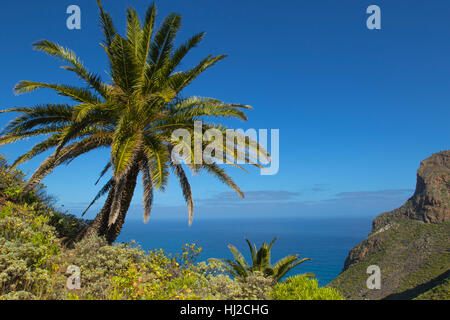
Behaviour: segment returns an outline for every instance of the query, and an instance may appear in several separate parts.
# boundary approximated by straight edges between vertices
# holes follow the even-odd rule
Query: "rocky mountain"
[[[417,172],[417,180],[415,192],[409,200],[401,207],[392,211],[383,213],[374,219],[371,232],[367,238],[351,250],[345,262],[342,273],[328,285],[340,289],[346,298],[353,299],[450,299],[450,149],[433,155],[421,162],[420,167]],[[381,276],[381,289],[368,289],[366,283],[369,276],[366,269],[373,264],[380,268]]]

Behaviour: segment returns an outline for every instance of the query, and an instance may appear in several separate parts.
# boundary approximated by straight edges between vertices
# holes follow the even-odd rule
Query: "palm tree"
[[[87,86],[82,88],[66,85],[21,80],[15,87],[15,92],[19,94],[45,88],[71,99],[74,104],[49,104],[8,109],[0,112],[20,112],[19,116],[7,125],[0,137],[0,145],[11,143],[30,137],[45,135],[46,138],[16,160],[13,167],[49,150],[54,150],[29,179],[27,187],[31,189],[57,166],[69,163],[79,156],[97,148],[109,148],[111,155],[99,177],[101,178],[110,170],[113,176],[100,190],[91,205],[103,195],[108,194],[104,206],[90,226],[79,235],[78,239],[93,233],[103,236],[112,244],[120,232],[133,196],[139,174],[142,174],[144,221],[148,221],[152,205],[154,189],[165,190],[172,169],[180,183],[187,204],[190,225],[194,215],[192,191],[183,165],[173,160],[172,153],[186,161],[185,165],[193,172],[205,171],[216,177],[243,197],[243,193],[221,166],[214,162],[195,163],[193,157],[176,151],[178,141],[171,136],[175,129],[185,129],[194,135],[194,124],[198,119],[203,121],[202,130],[214,129],[226,135],[226,127],[209,121],[214,118],[233,118],[247,120],[245,110],[252,108],[246,105],[225,103],[217,99],[194,96],[186,97],[182,95],[183,89],[202,73],[226,57],[209,55],[188,71],[179,71],[179,65],[188,52],[200,43],[206,33],[196,34],[175,50],[174,41],[181,24],[181,16],[173,12],[164,19],[159,29],[155,31],[156,8],[153,4],[148,8],[143,24],[133,8],[127,9],[127,25],[125,38],[117,33],[110,15],[104,11],[101,2],[97,0],[105,39],[102,46],[108,56],[110,81],[104,83],[100,76],[90,72],[72,50],[46,40],[35,43],[33,48],[70,64],[62,68],[75,73]],[[239,167],[234,161],[241,160],[259,167],[256,159],[268,159],[268,154],[259,144],[249,143],[247,148],[240,148],[238,138],[224,141],[223,153],[213,153],[211,157]],[[250,137],[244,137],[248,143]],[[189,145],[191,151],[195,146]]]
[[[231,244],[228,246],[233,255],[235,260],[225,259],[220,260],[214,259],[209,260],[222,262],[225,268],[230,274],[236,278],[247,278],[251,273],[256,272],[262,273],[265,277],[269,277],[273,278],[275,282],[279,282],[286,274],[288,272],[295,267],[306,261],[311,260],[310,258],[299,259],[297,255],[289,255],[281,259],[273,265],[271,265],[271,249],[277,238],[274,238],[270,244],[263,243],[258,251],[255,244],[252,245],[248,239],[245,239],[250,249],[252,261],[252,266],[248,265],[243,255],[236,247]],[[312,273],[308,273],[304,276],[314,277]]]

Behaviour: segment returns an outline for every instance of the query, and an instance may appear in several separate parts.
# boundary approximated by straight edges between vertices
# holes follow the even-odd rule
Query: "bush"
[[[118,275],[111,278],[113,285],[111,292],[108,296],[108,299],[115,300],[120,300],[124,299],[131,300],[189,300],[200,299],[201,297],[193,293],[191,289],[196,280],[200,275],[194,273],[189,270],[184,270],[182,275],[175,277],[164,268],[149,264],[132,264],[126,271],[122,272]]]
[[[24,186],[25,186],[24,175],[22,171],[10,168],[7,164],[4,158],[0,155],[0,206],[7,203],[24,206],[31,209],[36,216],[44,216],[49,219],[45,222],[49,225],[55,227],[58,238],[66,238],[66,240],[74,239],[77,234],[87,225],[87,221],[83,219],[79,219],[72,215],[61,213],[54,209],[54,198],[46,193],[46,187],[42,184],[36,185],[33,190],[25,191]]]
[[[65,297],[71,299],[97,299],[120,300],[137,300],[200,299],[199,295],[195,294],[193,290],[199,282],[200,278],[204,276],[202,272],[208,269],[196,264],[195,260],[201,249],[193,245],[186,245],[183,249],[182,253],[174,257],[167,254],[162,250],[153,250],[147,253],[133,244],[116,244],[111,246],[102,238],[91,236],[75,245],[74,249],[65,251],[63,259],[65,270],[70,265],[80,266],[81,276],[81,290],[66,291]]]
[[[48,225],[48,217],[35,214],[33,206],[23,205],[18,205],[11,203],[7,203],[2,207],[0,214],[0,299],[13,299],[34,298],[38,299],[51,298],[55,296],[54,286],[53,285],[57,278],[55,264],[60,251],[59,242],[56,236],[54,228]]]
[[[49,224],[54,227],[57,233],[58,238],[63,238],[69,242],[75,238],[87,225],[88,227],[88,221],[78,218],[73,215],[61,213],[50,208],[46,208],[42,209],[48,212],[50,217]]]
[[[269,296],[275,300],[344,300],[343,296],[334,288],[323,287],[319,287],[317,279],[312,279],[302,275],[291,277],[284,282],[278,283],[270,293]]]
[[[109,290],[112,288],[111,278],[124,270],[128,270],[133,263],[139,263],[145,260],[145,252],[131,245],[119,244],[110,246],[105,239],[96,236],[92,236],[84,239],[75,245],[74,249],[70,250],[65,250],[61,258],[61,272],[65,273],[67,269],[71,264],[79,267],[81,272],[81,289],[71,293],[76,295],[80,299],[107,299]],[[66,289],[65,296],[69,293]]]
[[[265,277],[263,273],[256,272],[249,274],[247,278],[243,279],[232,279],[227,274],[219,273],[220,274],[209,275],[198,279],[199,282],[195,285],[194,293],[202,297],[202,299],[219,300],[265,300],[269,298],[268,293],[273,288],[274,282],[272,279]]]

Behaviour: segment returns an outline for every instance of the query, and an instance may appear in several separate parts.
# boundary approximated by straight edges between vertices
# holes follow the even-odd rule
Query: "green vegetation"
[[[30,191],[24,191],[23,173],[7,166],[5,160],[0,157],[0,300],[8,299],[115,299],[119,300],[152,299],[226,299],[230,300],[261,299],[339,299],[338,295],[332,296],[326,289],[317,287],[317,281],[308,279],[297,289],[283,289],[283,283],[276,284],[274,278],[255,269],[245,277],[234,278],[230,276],[221,261],[197,262],[201,249],[195,245],[185,245],[179,254],[173,256],[161,250],[153,250],[146,252],[134,243],[109,245],[105,238],[93,234],[74,244],[71,240],[87,225],[85,221],[57,211],[53,209],[42,185]],[[81,273],[81,288],[68,290],[66,283],[70,274],[67,274],[68,266],[79,266]],[[267,251],[259,249],[261,260],[269,261]],[[287,287],[292,287],[292,279],[286,282]],[[19,192],[5,192],[5,190],[22,190]],[[285,290],[295,290],[286,295]],[[307,293],[298,292],[308,289]]]
[[[4,299],[25,298],[32,298],[39,297],[43,298],[52,297],[53,291],[52,289],[53,273],[60,250],[59,243],[53,228],[48,224],[49,216],[45,214],[36,214],[36,208],[27,204],[17,205],[8,202],[1,208],[0,216],[0,298]]]
[[[155,189],[164,190],[168,183],[171,168],[179,181],[188,207],[189,225],[193,221],[194,209],[192,191],[182,162],[193,172],[204,171],[233,189],[243,198],[243,193],[224,169],[216,164],[213,160],[235,165],[236,160],[242,160],[258,167],[257,158],[266,159],[269,154],[257,143],[248,143],[252,138],[242,136],[217,142],[221,148],[203,156],[205,161],[199,164],[194,153],[194,146],[184,141],[181,149],[179,137],[173,137],[174,129],[183,129],[183,133],[195,137],[195,121],[202,121],[202,135],[207,131],[226,136],[227,128],[219,123],[227,117],[247,121],[246,111],[251,106],[223,102],[217,99],[182,95],[182,91],[200,75],[225,57],[209,55],[188,71],[179,70],[181,63],[187,54],[201,42],[205,33],[196,34],[179,47],[174,44],[176,36],[181,26],[181,15],[172,13],[163,20],[160,28],[155,30],[156,8],[153,4],[148,8],[144,20],[140,21],[137,12],[132,8],[127,9],[126,35],[122,36],[116,31],[112,19],[98,0],[101,22],[105,36],[103,45],[109,64],[108,80],[102,81],[101,77],[90,72],[72,50],[47,40],[38,41],[32,47],[68,64],[64,69],[74,73],[86,84],[82,87],[31,81],[20,81],[14,89],[17,94],[28,93],[40,89],[49,89],[69,99],[73,105],[51,103],[29,107],[12,108],[1,112],[16,112],[20,114],[5,129],[0,137],[0,145],[12,143],[31,137],[41,136],[46,138],[14,161],[13,168],[49,150],[55,151],[38,167],[25,188],[30,190],[56,167],[62,164],[68,164],[76,158],[95,149],[107,147],[112,155],[105,160],[105,167],[99,178],[111,171],[112,176],[101,189],[91,205],[102,196],[108,194],[103,208],[91,225],[80,234],[77,240],[92,234],[104,236],[110,244],[119,235],[136,187],[138,175],[142,173],[144,218],[145,223],[149,218]],[[13,197],[20,194],[21,190],[12,189],[4,192]],[[238,144],[242,137],[247,143],[247,147]],[[204,142],[200,149],[204,150],[208,143]],[[175,157],[181,161],[172,161]]]
[[[450,248],[449,244],[450,234],[450,187],[450,150],[445,150],[434,154],[422,161],[417,172],[417,180],[415,192],[401,207],[381,214],[374,219],[372,225],[372,231],[366,239],[351,250],[346,260],[343,272],[328,285],[340,290],[347,299],[393,299],[397,300],[424,299],[450,300],[449,280],[450,274]],[[381,271],[381,288],[374,290],[368,289],[366,285],[367,268],[372,265],[377,265]]]
[[[277,238],[274,238],[270,244],[263,243],[259,250],[254,243],[253,246],[248,239],[245,239],[249,247],[252,260],[252,266],[248,265],[243,255],[236,247],[231,244],[228,246],[234,257],[235,261],[228,259],[221,259],[225,263],[225,267],[228,272],[236,278],[246,278],[252,273],[257,272],[263,275],[274,280],[274,282],[279,282],[290,270],[304,262],[312,259],[308,258],[299,259],[297,255],[290,255],[281,259],[273,265],[271,265],[271,249]],[[315,275],[307,274],[311,276]]]
[[[329,286],[339,289],[346,298],[359,299],[374,299],[376,294],[378,298],[397,299],[412,299],[429,298],[445,300],[450,299],[448,280],[436,281],[449,270],[450,257],[448,243],[448,236],[450,228],[450,221],[437,224],[425,223],[403,217],[398,217],[393,214],[389,216],[385,214],[380,217],[384,219],[384,224],[391,227],[383,229],[379,228],[370,234],[368,238],[351,251],[349,257],[354,263],[346,270],[330,283]],[[370,290],[364,285],[368,276],[366,270],[369,265],[378,265],[381,270],[381,290]],[[438,288],[427,293],[422,290],[430,286]]]
[[[299,276],[289,277],[285,282],[277,284],[270,293],[270,297],[276,300],[344,300],[343,296],[334,288],[323,287],[319,287],[317,279],[311,279],[304,275],[297,275]]]
[[[437,285],[431,289],[421,294],[414,298],[414,300],[441,300],[445,299],[446,300],[450,300],[450,278],[446,278],[442,284]]]

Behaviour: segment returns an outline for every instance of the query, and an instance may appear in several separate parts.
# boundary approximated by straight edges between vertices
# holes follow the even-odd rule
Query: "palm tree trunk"
[[[114,242],[119,235],[121,231],[127,213],[132,200],[137,181],[139,170],[137,166],[136,166],[131,169],[129,174],[126,179],[125,184],[126,184],[121,196],[120,211],[118,216],[116,222],[109,227],[106,231],[106,239],[110,244]],[[108,223],[106,219],[106,227]]]
[[[80,232],[77,236],[75,240],[77,242],[92,235],[103,236],[111,244],[114,242],[120,233],[133,196],[137,181],[137,178],[139,171],[137,166],[135,166],[129,172],[125,182],[125,186],[121,196],[120,204],[120,211],[116,222],[110,226],[108,226],[108,222],[114,196],[114,184],[110,190],[107,199],[103,207],[91,224]]]

